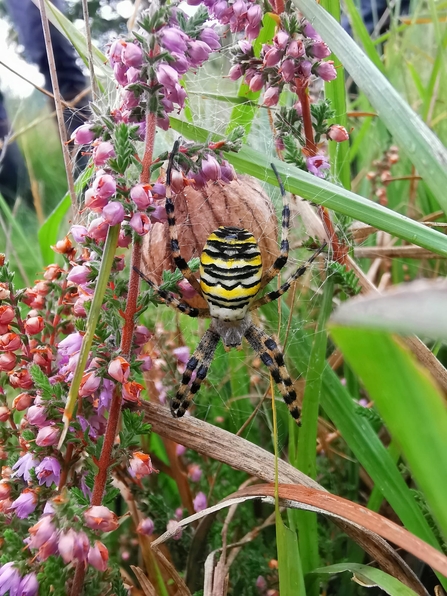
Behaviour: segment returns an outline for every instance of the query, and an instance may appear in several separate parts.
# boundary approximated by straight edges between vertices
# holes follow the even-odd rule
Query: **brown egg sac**
[[[261,251],[264,272],[268,269],[279,253],[277,221],[272,202],[256,179],[248,176],[241,176],[229,184],[209,183],[204,189],[198,190],[188,187],[173,197],[180,249],[183,257],[186,261],[200,256],[207,239],[212,232],[221,226],[233,226],[248,229],[257,240]],[[169,244],[170,239],[168,224],[155,223],[144,238],[142,271],[157,284],[161,282],[163,270],[175,271],[175,265],[171,256]],[[197,307],[206,307],[205,301],[198,296],[186,302]]]

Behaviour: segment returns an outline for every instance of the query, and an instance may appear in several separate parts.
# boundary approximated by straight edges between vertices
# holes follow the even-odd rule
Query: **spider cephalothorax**
[[[170,177],[178,144],[177,142],[170,159],[167,175],[167,189],[166,208],[170,233],[170,247],[174,262],[185,278],[206,301],[208,308],[195,308],[180,300],[176,295],[161,289],[151,280],[139,272],[142,277],[149,283],[162,302],[191,317],[211,317],[211,323],[186,366],[181,385],[171,403],[172,414],[176,417],[183,416],[206,376],[218,344],[222,338],[225,349],[241,349],[244,337],[268,368],[286,403],[292,416],[299,423],[300,411],[295,390],[284,363],[283,353],[273,338],[267,335],[263,329],[254,324],[250,312],[269,302],[277,299],[287,291],[292,283],[302,275],[324,247],[324,245],[277,290],[269,292],[258,298],[258,294],[277,275],[287,262],[289,249],[288,237],[289,225],[289,208],[286,194],[280,182],[283,199],[282,228],[280,253],[270,268],[263,272],[261,254],[256,240],[250,231],[241,228],[222,226],[210,234],[203,249],[200,260],[200,280],[196,279],[181,255],[176,226],[174,205],[170,190]]]

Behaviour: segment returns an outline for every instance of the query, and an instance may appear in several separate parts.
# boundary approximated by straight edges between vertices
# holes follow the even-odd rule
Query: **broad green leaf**
[[[444,400],[430,375],[415,359],[414,355],[396,338],[389,334],[375,330],[344,327],[331,323],[330,328],[331,335],[342,351],[349,364],[359,376],[380,413],[392,437],[398,444],[411,470],[418,487],[422,490],[429,506],[445,538],[447,538],[447,512],[446,508],[447,482],[447,408]]]
[[[321,405],[340,433],[360,463],[365,469],[408,530],[435,547],[439,548],[438,542],[415,500],[414,496],[404,480],[395,463],[373,429],[369,421],[362,413],[362,408],[356,404],[331,367],[325,366],[322,377]],[[291,371],[294,375],[301,374],[305,376],[308,366],[311,347],[311,338],[303,327],[298,317],[293,316],[291,326],[294,331],[294,341],[288,344],[286,352]],[[276,329],[278,322],[277,306],[272,302],[261,309],[271,328]],[[289,312],[285,301],[282,301],[282,315],[285,320]]]
[[[436,282],[423,280],[397,286],[381,294],[360,296],[342,304],[332,317],[334,324],[353,327],[365,327],[372,329],[394,332],[406,335],[415,334],[434,339],[447,339],[447,287]]]
[[[293,531],[286,527],[282,520],[279,509],[276,510],[276,534],[278,558],[278,563],[279,583],[282,596],[305,596],[306,594],[302,572],[299,552],[297,534]]]
[[[447,257],[447,240],[446,236],[415,221],[343,188],[305,172],[295,167],[244,146],[239,153],[229,153],[225,156],[233,165],[239,173],[244,173],[254,176],[262,181],[277,185],[277,181],[271,166],[271,162],[275,164],[287,190],[304,198],[357,220],[362,221],[391,234],[428,249],[436,253]],[[175,118],[170,117],[171,127],[187,138],[200,142],[205,142],[210,138],[218,141],[221,137],[199,127],[194,126]]]
[[[415,166],[445,212],[447,212],[447,196],[445,192],[447,185],[447,151],[438,138],[410,107],[379,70],[369,59],[332,16],[327,13],[315,0],[292,0],[296,6],[310,22],[340,60],[358,86],[366,95],[381,119],[402,149]]]
[[[329,575],[351,571],[354,575],[353,580],[363,586],[368,587],[378,586],[391,596],[415,596],[415,592],[392,576],[379,569],[369,566],[349,562],[345,563],[336,564],[321,568],[315,569],[311,574],[322,575]]]

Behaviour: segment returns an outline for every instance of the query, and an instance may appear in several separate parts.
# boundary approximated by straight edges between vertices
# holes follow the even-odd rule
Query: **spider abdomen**
[[[209,236],[201,255],[200,270],[200,285],[209,306],[211,317],[229,321],[240,320],[244,318],[250,305],[260,288],[262,273],[262,263],[260,250],[256,240],[248,230],[235,227],[221,227]]]

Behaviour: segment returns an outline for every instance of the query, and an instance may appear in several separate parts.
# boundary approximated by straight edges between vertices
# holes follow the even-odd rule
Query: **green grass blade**
[[[282,520],[279,508],[276,512],[276,532],[278,559],[278,565],[279,581],[281,596],[305,596],[306,592],[299,554],[297,534],[293,531],[286,527]]]
[[[354,580],[368,587],[377,586],[383,590],[387,594],[391,596],[415,596],[416,592],[409,588],[392,576],[380,570],[370,566],[347,562],[347,563],[334,564],[327,567],[314,570],[312,574],[325,575],[330,575],[349,571],[354,574]]]
[[[418,506],[410,489],[406,484],[399,470],[367,419],[361,413],[362,408],[356,404],[333,370],[326,365],[322,375],[321,405],[340,433],[360,463],[371,477],[408,530],[435,547],[440,548],[433,532]],[[286,351],[291,372],[305,374],[308,368],[311,340],[302,327],[298,318],[294,316],[291,321],[294,332],[294,341],[289,344]],[[271,328],[276,329],[278,322],[277,306],[269,304],[261,308]],[[287,318],[289,309],[283,300],[282,305],[282,317]]]
[[[30,239],[20,225],[17,217],[13,216],[12,212],[0,193],[0,210],[3,214],[7,222],[11,227],[15,235],[14,240],[23,243],[23,246],[28,246],[30,249],[27,254],[30,261],[28,265],[32,264],[33,267],[36,272],[41,270],[43,266],[42,260],[37,250],[35,250],[30,241]]]
[[[239,105],[237,105],[233,108],[226,131],[227,135],[238,126],[242,126],[245,131],[245,135],[248,135],[258,110],[258,100],[260,96],[260,92],[252,92],[244,81],[240,86],[238,93],[238,98],[245,101]],[[259,56],[263,44],[270,43],[275,33],[275,29],[277,24],[270,14],[266,13],[263,18],[263,25],[259,35],[253,46],[255,56]]]
[[[447,411],[445,403],[434,382],[425,369],[420,366],[407,348],[396,338],[386,333],[368,329],[355,329],[338,325],[332,323],[330,328],[332,336],[341,349],[347,360],[363,382],[370,396],[374,401],[392,437],[398,444],[411,470],[418,487],[423,491],[429,506],[445,538],[447,538],[447,511],[446,507],[447,483]]]
[[[265,182],[277,185],[277,181],[270,164],[275,164],[287,190],[304,198],[357,220],[362,221],[396,236],[423,247],[443,256],[447,256],[447,240],[446,236],[415,221],[343,188],[305,172],[295,167],[244,146],[237,154],[231,153],[225,154],[227,159],[231,162],[238,172],[251,175]],[[184,137],[200,142],[206,142],[210,137],[214,140],[220,140],[221,136],[211,134],[208,130],[192,125],[178,119],[171,117],[170,122],[173,129],[181,133]]]
[[[299,431],[298,446],[298,452],[295,466],[311,478],[316,478],[316,449],[319,408],[322,385],[322,374],[326,364],[327,335],[325,327],[331,313],[334,284],[332,278],[328,278],[324,287],[323,296],[317,328],[314,338],[309,361],[309,367],[307,371],[302,413],[302,425]],[[303,572],[305,574],[316,568],[320,564],[318,546],[318,533],[316,513],[305,511],[297,511],[296,516],[299,533],[299,541]],[[314,585],[309,590],[310,594],[319,593],[318,586]]]
[[[341,61],[358,86],[365,94],[385,125],[416,168],[436,198],[443,210],[447,212],[447,196],[445,192],[447,185],[447,151],[435,134],[426,126],[383,75],[331,15],[329,15],[315,0],[293,0],[297,7],[311,23]]]

